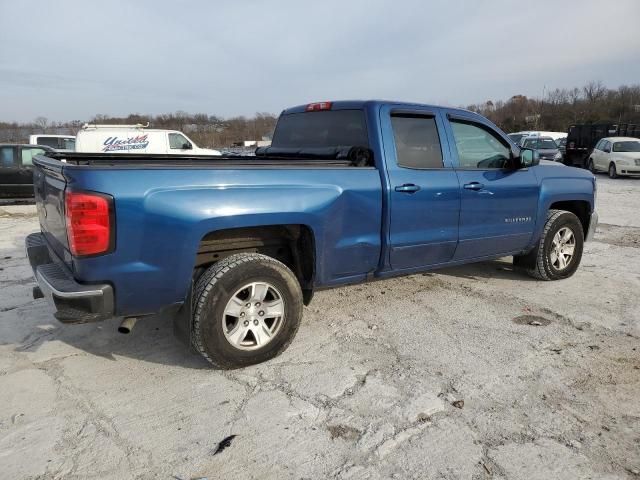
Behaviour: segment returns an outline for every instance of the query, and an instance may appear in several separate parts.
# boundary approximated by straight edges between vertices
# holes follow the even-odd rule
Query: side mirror
[[[185,142],[184,144],[183,142],[182,149],[185,150],[192,149],[192,144],[189,142]]]
[[[520,162],[520,168],[526,168],[534,166],[539,164],[539,156],[538,152],[532,149],[528,148],[520,147],[520,157],[519,155]]]

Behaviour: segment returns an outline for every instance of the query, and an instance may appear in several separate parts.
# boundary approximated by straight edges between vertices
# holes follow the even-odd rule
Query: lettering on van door
[[[103,144],[102,152],[106,152],[122,150],[145,149],[149,145],[148,136],[147,134],[134,137],[124,138],[120,138],[116,136],[107,138]]]

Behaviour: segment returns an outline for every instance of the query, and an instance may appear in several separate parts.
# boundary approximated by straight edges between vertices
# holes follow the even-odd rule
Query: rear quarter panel
[[[109,281],[114,285],[117,315],[130,315],[151,313],[171,304],[184,301],[190,282],[199,243],[207,233],[223,229],[264,225],[299,224],[308,226],[314,234],[316,261],[315,286],[320,287],[363,280],[379,264],[382,196],[379,172],[375,168],[297,169],[201,169],[179,168],[137,170],[124,168],[87,168],[70,166],[65,169],[69,187],[78,190],[90,190],[110,194],[115,198],[116,246],[114,253],[98,257],[74,260],[74,275],[79,281],[90,282]]]

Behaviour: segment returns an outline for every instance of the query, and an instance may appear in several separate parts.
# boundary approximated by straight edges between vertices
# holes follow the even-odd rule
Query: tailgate
[[[50,248],[63,260],[69,260],[68,245],[64,209],[64,196],[66,181],[63,172],[64,162],[44,156],[39,155],[34,158],[33,165],[33,178],[36,204],[41,230]]]

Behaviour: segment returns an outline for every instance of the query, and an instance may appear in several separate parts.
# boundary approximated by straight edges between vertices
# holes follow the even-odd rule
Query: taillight
[[[67,232],[70,250],[73,256],[82,256],[102,254],[110,249],[112,237],[111,213],[111,198],[105,195],[90,193],[82,193],[67,191],[65,195],[65,212]]]
[[[316,103],[311,103],[306,106],[306,112],[317,111],[330,110],[333,103],[329,102],[318,102]]]

